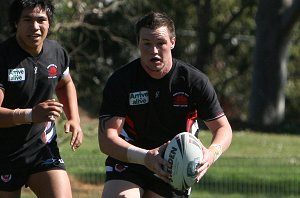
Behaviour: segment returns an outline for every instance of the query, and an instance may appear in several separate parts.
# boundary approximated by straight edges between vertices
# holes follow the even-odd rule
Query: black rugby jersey
[[[42,51],[39,56],[33,57],[21,48],[18,44],[15,37],[11,38],[0,44],[0,87],[5,93],[2,107],[13,109],[20,108],[31,108],[43,101],[53,98],[58,81],[68,72],[69,59],[66,51],[55,41],[47,39],[44,42]],[[43,123],[26,124],[7,128],[0,128],[0,171],[10,167],[21,167],[25,164],[29,164],[35,156],[35,153],[43,147],[47,142],[56,137],[54,122],[47,122]]]
[[[197,119],[206,120],[206,121],[216,119],[224,115],[223,111],[218,101],[217,96],[207,76],[194,67],[177,59],[173,59],[173,66],[170,72],[161,79],[153,79],[145,72],[140,63],[140,59],[137,59],[117,70],[109,79],[103,92],[103,99],[100,111],[100,117],[111,116],[118,116],[126,118],[121,136],[126,140],[137,146],[148,149],[154,148],[173,138],[177,134],[184,131],[188,131],[189,121]]]

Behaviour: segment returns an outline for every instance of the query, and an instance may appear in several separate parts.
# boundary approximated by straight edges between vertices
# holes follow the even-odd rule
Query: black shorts
[[[0,176],[0,190],[3,191],[15,191],[21,189],[22,186],[26,185],[28,179],[30,175],[35,173],[42,172],[55,169],[65,170],[64,162],[61,158],[59,152],[56,141],[54,140],[43,147],[37,156],[34,162],[23,169],[10,172],[4,172],[0,170],[2,172]]]
[[[189,197],[190,189],[183,191],[182,192],[174,189],[167,183],[157,177],[148,169],[144,166],[137,164],[125,163],[114,159],[110,157],[108,157],[105,164],[106,166],[106,181],[113,180],[125,180],[133,183],[139,186],[145,190],[149,190],[155,192],[161,196],[169,198],[176,197],[181,198],[179,197],[185,198]]]

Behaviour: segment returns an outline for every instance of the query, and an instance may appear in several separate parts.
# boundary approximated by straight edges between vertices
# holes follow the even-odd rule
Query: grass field
[[[299,149],[300,135],[295,135],[266,133],[245,130],[241,131],[234,131],[233,141],[229,150],[223,154],[219,160],[209,170],[203,179],[193,189],[192,198],[203,197],[232,197],[287,197],[291,198],[300,196],[300,158]],[[101,192],[101,188],[104,178],[104,161],[106,157],[99,150],[97,136],[97,130],[98,124],[96,119],[86,119],[82,121],[82,127],[85,134],[84,144],[75,152],[71,151],[69,144],[70,136],[61,132],[59,134],[59,144],[61,149],[61,153],[67,166],[69,174],[71,175],[74,197],[83,198],[88,198],[99,197]],[[210,143],[211,134],[207,131],[202,131],[198,138],[206,145]],[[27,191],[22,198],[33,197]]]

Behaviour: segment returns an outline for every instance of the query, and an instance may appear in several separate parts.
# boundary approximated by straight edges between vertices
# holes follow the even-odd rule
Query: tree
[[[174,57],[185,60],[206,73],[214,85],[227,116],[231,119],[249,120],[255,125],[278,123],[283,119],[284,99],[284,89],[286,78],[284,72],[286,68],[285,63],[291,30],[299,14],[299,1],[269,0],[260,0],[260,11],[256,13],[257,5],[257,0],[186,0],[179,1],[169,0],[160,1],[140,0],[88,0],[84,1],[74,0],[54,0],[56,9],[55,22],[51,29],[51,37],[60,41],[70,54],[72,62],[71,70],[78,92],[80,106],[84,108],[94,115],[97,113],[103,87],[110,74],[117,68],[138,56],[134,31],[134,25],[138,18],[151,10],[165,12],[175,20],[177,37],[176,46],[173,50]],[[6,38],[8,34],[6,26],[1,25],[7,23],[6,13],[8,4],[5,0],[0,0],[1,29],[0,40]],[[252,52],[254,47],[255,30],[257,35],[253,74],[253,79],[250,106],[249,102],[250,94]],[[293,47],[293,52],[294,59],[289,63],[293,69],[294,79],[300,70],[296,68],[299,48]],[[296,83],[289,87],[289,93],[294,93],[300,87]],[[293,115],[300,113],[292,107],[299,106],[298,103],[289,104],[288,110],[293,109]],[[289,94],[289,101],[300,96]],[[254,17],[257,13],[257,32],[255,25]],[[275,116],[268,117],[269,113]],[[276,15],[277,10],[280,14]],[[264,83],[266,79],[268,83]]]
[[[196,9],[196,19],[193,27],[196,31],[196,35],[190,43],[197,43],[195,50],[191,56],[196,58],[193,64],[203,71],[208,74],[215,87],[221,102],[222,106],[230,120],[246,121],[249,94],[250,78],[251,53],[254,45],[254,36],[255,29],[254,16],[256,12],[256,0],[243,0],[239,1],[233,0],[192,0],[193,4]]]
[[[2,41],[7,37],[9,29],[8,31],[8,18],[7,14],[8,7],[11,1],[12,2],[11,0],[9,2],[9,4],[7,0],[0,0],[0,14],[1,12],[0,17],[0,41]]]
[[[228,115],[233,115],[240,118],[247,106],[244,102],[248,96],[247,89],[249,78],[250,53],[252,45],[252,35],[254,31],[253,15],[255,10],[253,0],[207,0],[203,1],[197,0],[184,0],[175,2],[171,0],[159,1],[137,0],[115,1],[105,1],[91,0],[87,1],[69,0],[57,1],[56,0],[56,23],[53,29],[53,35],[66,47],[77,66],[73,76],[78,89],[79,101],[81,106],[97,113],[102,89],[110,73],[116,68],[138,56],[134,31],[134,25],[138,18],[151,10],[165,12],[172,17],[176,25],[176,33],[177,37],[176,46],[173,52],[174,57],[185,60],[208,74],[215,86]]]
[[[285,89],[287,77],[287,58],[291,32],[297,21],[300,15],[300,0],[261,0],[258,6],[256,21],[257,25],[256,34],[256,45],[254,55],[252,83],[252,89],[249,108],[249,122],[257,127],[264,128],[272,127],[281,124],[284,119],[285,113]]]

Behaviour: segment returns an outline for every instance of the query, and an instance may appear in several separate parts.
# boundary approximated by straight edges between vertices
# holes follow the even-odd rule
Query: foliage
[[[211,62],[209,63],[206,71],[215,86],[223,107],[229,118],[236,119],[246,120],[247,116],[247,112],[251,74],[252,51],[254,46],[254,40],[255,24],[254,19],[256,8],[251,4],[247,5],[243,5],[243,1],[222,1],[218,1],[218,3],[214,4],[211,25],[212,29],[210,34],[211,42],[214,47],[212,54]],[[240,15],[237,20],[232,20],[238,12]],[[221,37],[217,43],[216,42],[216,37]],[[225,28],[228,23],[231,24],[226,28]],[[221,33],[223,34],[221,36],[217,35]]]
[[[299,123],[299,114],[300,108],[299,110],[300,102],[300,92],[298,91],[300,88],[300,72],[299,68],[300,56],[300,24],[298,23],[293,32],[292,37],[291,44],[289,49],[290,55],[289,54],[288,71],[288,78],[286,90],[286,119],[290,122],[294,122]]]
[[[185,0],[179,1],[169,0],[161,1],[139,0],[88,0],[84,1],[74,0],[54,0],[56,10],[55,23],[51,28],[52,32],[51,37],[60,41],[70,54],[72,62],[71,71],[77,88],[80,106],[89,111],[94,117],[98,111],[102,96],[102,91],[107,79],[115,69],[139,56],[137,49],[134,30],[134,24],[140,17],[151,10],[165,12],[173,18],[176,25],[176,33],[177,37],[176,46],[173,52],[174,57],[184,60],[203,70],[209,77],[215,87],[224,109],[227,115],[231,120],[235,119],[243,121],[247,121],[251,81],[251,70],[255,40],[255,32],[256,28],[255,17],[258,0],[252,0]],[[296,120],[300,113],[299,106],[299,95],[297,91],[300,85],[298,78],[300,69],[297,65],[299,61],[299,25],[292,33],[293,39],[290,45],[290,57],[288,65],[289,73],[288,83],[286,89],[286,110],[287,120]],[[206,31],[208,48],[204,58],[199,49],[203,47],[198,33],[202,31]],[[198,15],[201,10],[203,18],[208,13],[207,22],[208,28],[200,26]],[[0,38],[7,36],[7,28],[3,27]],[[210,5],[209,10],[204,9],[206,3]],[[199,59],[205,61],[199,65]]]
[[[187,0],[177,2],[170,0],[162,1],[142,1],[138,0],[116,1],[93,1],[85,2],[67,0],[63,1],[57,1],[56,6],[57,22],[54,28],[54,36],[61,41],[70,53],[75,64],[74,74],[79,94],[79,100],[81,105],[93,114],[97,113],[103,87],[109,75],[117,68],[138,56],[138,52],[135,46],[135,40],[134,25],[138,18],[150,10],[165,12],[173,18],[176,25],[177,38],[176,47],[173,52],[174,56],[200,67],[196,62],[197,54],[197,16],[195,4]],[[212,17],[209,22],[210,26],[209,33],[209,42],[213,50],[205,71],[209,76],[216,88],[225,109],[229,115],[241,118],[246,116],[247,100],[250,77],[251,50],[253,46],[254,19],[255,8],[251,5],[244,5],[243,1],[223,1],[212,1]],[[235,14],[241,12],[240,20],[232,20]],[[237,109],[233,104],[239,104]]]

